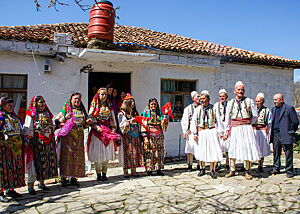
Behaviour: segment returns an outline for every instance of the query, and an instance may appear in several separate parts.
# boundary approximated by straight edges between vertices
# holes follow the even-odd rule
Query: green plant
[[[300,153],[300,134],[296,133],[295,135],[296,139],[296,143],[294,145],[294,151],[298,151],[296,152]]]

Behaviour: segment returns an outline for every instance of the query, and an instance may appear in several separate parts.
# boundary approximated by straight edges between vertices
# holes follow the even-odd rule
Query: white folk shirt
[[[231,126],[231,112],[233,103],[232,101],[233,99],[228,102],[226,109],[225,124],[226,130],[229,130]],[[251,116],[250,120],[251,124],[254,124],[257,120],[258,116],[258,112],[256,106],[256,105],[252,99],[250,99],[251,111],[252,116]],[[242,111],[239,111],[237,117],[242,117],[241,112]],[[234,99],[236,99],[235,97]]]
[[[191,123],[192,118],[196,108],[194,103],[189,105],[184,109],[184,110],[182,118],[181,123],[183,134],[189,134]]]

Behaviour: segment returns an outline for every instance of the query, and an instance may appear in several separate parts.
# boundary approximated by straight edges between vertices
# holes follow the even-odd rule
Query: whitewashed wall
[[[38,70],[36,67],[32,55],[28,54],[18,54],[11,52],[1,52],[0,57],[0,73],[23,74],[28,74],[28,100],[35,95],[43,95],[52,112],[56,115],[64,103],[69,97],[72,92],[77,91],[81,92],[83,96],[83,102],[87,105],[88,91],[88,74],[84,73],[80,73],[80,68],[85,65],[92,64],[95,72],[104,72],[131,73],[131,83],[132,93],[136,100],[138,110],[141,114],[150,97],[155,97],[160,99],[160,80],[164,78],[193,80],[197,81],[197,90],[200,91],[206,89],[211,92],[211,103],[218,101],[218,89],[225,88],[229,93],[229,97],[233,98],[233,93],[234,83],[238,80],[245,82],[246,91],[246,95],[254,99],[258,92],[264,92],[266,96],[266,105],[272,107],[272,97],[274,93],[282,92],[285,97],[286,103],[293,105],[293,70],[286,70],[264,66],[241,65],[229,64],[212,67],[207,67],[175,65],[170,65],[155,63],[136,64],[132,63],[116,62],[98,62],[79,59],[78,57],[66,58],[62,64],[55,59],[50,59],[51,62],[52,72],[48,74],[43,72],[44,60],[50,57],[42,57],[35,54]],[[170,124],[165,135],[165,141],[166,151],[168,156],[178,156],[179,135],[181,131],[180,123],[176,122]],[[183,155],[185,144],[181,137],[181,155]]]

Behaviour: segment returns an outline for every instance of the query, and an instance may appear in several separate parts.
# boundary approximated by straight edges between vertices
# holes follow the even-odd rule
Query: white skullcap
[[[259,93],[258,92],[257,97],[260,97],[264,99],[264,94],[263,93]]]
[[[219,92],[219,94],[223,93],[227,94],[227,91],[224,89],[220,89]]]
[[[192,98],[197,94],[199,93],[196,91],[192,91],[191,94],[191,98]]]
[[[208,90],[203,90],[201,93],[201,95],[205,94],[209,96],[210,94]]]
[[[244,86],[243,82],[241,81],[237,81],[235,85],[235,87],[240,85]]]

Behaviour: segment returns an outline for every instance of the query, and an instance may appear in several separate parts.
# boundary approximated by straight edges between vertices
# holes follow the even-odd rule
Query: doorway
[[[119,73],[99,72],[89,72],[88,79],[88,94],[89,100],[88,98],[89,106],[95,94],[100,87],[105,87],[109,84],[113,85],[113,88],[117,89],[118,93],[118,98],[120,98],[119,96],[122,91],[124,91],[127,93],[131,93],[131,83],[130,78],[131,80],[131,74],[129,73]]]

